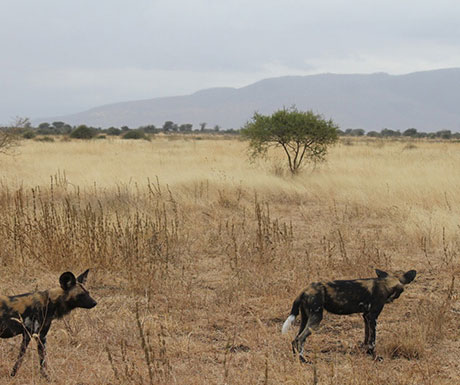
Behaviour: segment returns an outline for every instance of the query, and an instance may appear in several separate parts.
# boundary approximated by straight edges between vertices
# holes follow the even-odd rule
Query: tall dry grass
[[[39,143],[26,141],[12,157],[1,156],[2,172],[0,190],[0,262],[3,268],[0,290],[8,295],[56,285],[59,274],[68,269],[78,272],[90,266],[89,287],[99,306],[89,311],[77,310],[64,321],[55,321],[48,338],[49,370],[53,383],[62,384],[306,384],[457,384],[459,373],[458,352],[460,347],[458,283],[455,278],[460,271],[459,214],[460,155],[458,143],[357,141],[332,147],[328,162],[293,178],[284,172],[282,154],[272,154],[270,160],[249,165],[245,152],[246,144],[237,140],[161,138],[146,142],[111,141]],[[360,315],[344,316],[325,315],[322,329],[307,341],[307,351],[314,365],[301,365],[290,353],[290,339],[280,335],[280,328],[297,293],[313,280],[372,276],[374,269],[418,269],[417,279],[394,304],[386,306],[378,321],[377,350],[385,359],[379,364],[360,354],[358,346],[364,332]],[[4,383],[40,383],[36,353],[31,348],[16,380],[7,377],[19,348],[19,340],[0,340],[0,378]]]

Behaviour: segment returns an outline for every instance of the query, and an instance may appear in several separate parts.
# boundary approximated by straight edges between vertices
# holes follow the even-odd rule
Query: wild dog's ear
[[[416,276],[416,271],[414,270],[410,270],[402,275],[399,279],[401,283],[406,284],[408,284],[413,281]]]
[[[77,281],[82,284],[85,284],[87,279],[87,274],[88,276],[89,269],[86,270],[86,271],[81,274],[77,277]]]
[[[60,285],[63,290],[66,291],[70,289],[74,286],[76,285],[76,279],[73,273],[69,272],[66,272],[62,274],[59,279]]]
[[[375,271],[377,275],[377,277],[382,278],[384,278],[388,276],[388,273],[385,272],[381,270],[377,269],[375,269]]]

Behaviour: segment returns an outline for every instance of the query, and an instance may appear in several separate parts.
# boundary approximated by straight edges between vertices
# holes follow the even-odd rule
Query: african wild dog
[[[283,324],[282,333],[286,333],[300,311],[301,315],[301,322],[300,329],[296,337],[292,342],[293,354],[299,353],[300,360],[305,362],[303,346],[307,337],[318,328],[323,316],[323,309],[335,314],[342,314],[363,313],[365,330],[363,346],[369,354],[375,358],[376,321],[385,304],[390,303],[401,295],[405,285],[413,281],[416,275],[416,271],[412,270],[391,275],[383,271],[376,269],[377,278],[371,278],[351,280],[338,280],[327,282],[318,282],[310,284],[294,301],[290,315]]]
[[[45,358],[46,336],[50,328],[53,319],[60,318],[69,313],[76,308],[93,308],[97,303],[90,295],[83,285],[87,278],[89,269],[76,278],[72,272],[64,272],[59,278],[60,286],[49,290],[12,296],[0,296],[0,338],[10,338],[20,334],[23,338],[18,358],[11,372],[11,376],[15,376],[21,364],[28,345],[32,337],[37,338],[37,344],[40,363],[40,373],[47,378]]]

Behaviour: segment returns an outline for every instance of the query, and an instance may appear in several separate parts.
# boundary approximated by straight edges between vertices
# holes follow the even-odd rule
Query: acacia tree
[[[0,128],[0,154],[5,154],[9,153],[12,149],[18,145],[19,140],[19,136],[12,129],[8,127],[9,128]]]
[[[31,124],[28,118],[17,117],[13,123],[8,127],[0,127],[0,154],[9,154],[15,147],[19,145],[20,135],[23,131],[31,128]]]
[[[311,111],[299,111],[294,107],[289,109],[282,109],[275,112],[270,116],[263,115],[256,112],[250,121],[245,125],[241,131],[242,135],[249,140],[249,146],[252,157],[262,156],[266,154],[269,148],[274,147],[281,147],[284,151],[287,157],[290,171],[294,174],[298,172],[301,166],[305,160],[316,162],[324,160],[326,155],[328,146],[337,141],[338,137],[338,126],[331,120],[324,120],[321,115],[315,114]]]

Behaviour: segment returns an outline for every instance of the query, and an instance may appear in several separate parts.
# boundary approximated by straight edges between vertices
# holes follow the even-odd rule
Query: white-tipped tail
[[[282,334],[283,334],[287,333],[290,327],[294,321],[296,317],[295,315],[291,314],[285,321],[282,327]]]

